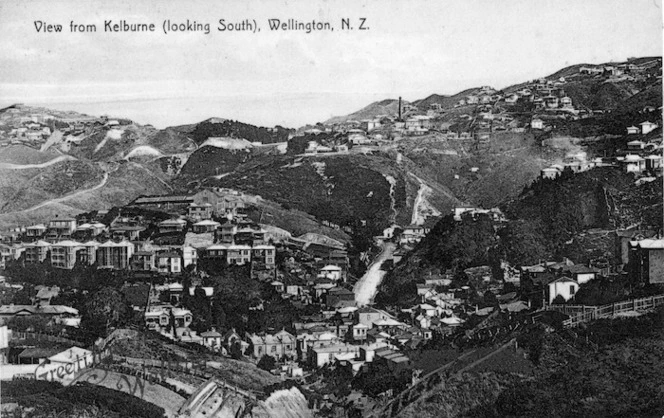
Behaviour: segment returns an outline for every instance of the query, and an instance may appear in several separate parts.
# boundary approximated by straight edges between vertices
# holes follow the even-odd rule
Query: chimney
[[[402,99],[400,95],[398,105],[399,106],[398,111],[398,120],[401,121],[402,117]]]

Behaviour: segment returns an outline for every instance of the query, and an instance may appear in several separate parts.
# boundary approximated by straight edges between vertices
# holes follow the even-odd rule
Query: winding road
[[[73,157],[68,155],[64,155],[57,157],[44,163],[36,164],[23,164],[23,165],[8,163],[0,163],[0,169],[19,170],[40,168],[44,168],[58,163],[64,161],[71,161],[77,159]]]
[[[105,171],[102,181],[98,184],[90,188],[77,191],[71,194],[67,195],[57,198],[45,201],[39,204],[23,210],[15,212],[9,212],[2,215],[5,215],[15,213],[21,213],[36,210],[46,206],[50,204],[59,203],[67,200],[99,189],[105,186],[108,180],[109,174]]]
[[[372,303],[381,282],[386,273],[386,271],[380,269],[383,262],[392,256],[393,252],[397,249],[395,243],[385,243],[381,252],[372,263],[367,271],[357,283],[354,288],[355,298],[358,306],[364,306]]]

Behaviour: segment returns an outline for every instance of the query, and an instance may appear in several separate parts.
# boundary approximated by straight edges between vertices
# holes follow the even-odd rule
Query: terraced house
[[[274,334],[266,334],[262,335],[252,334],[247,334],[246,338],[253,344],[253,356],[256,358],[260,358],[264,355],[269,355],[278,359],[285,356],[290,357],[294,357],[296,354],[296,338],[291,334],[284,330],[282,330]]]
[[[128,241],[115,242],[109,241],[99,245],[97,252],[97,260],[99,268],[122,269],[128,269],[130,265],[130,261],[134,251],[134,245]]]

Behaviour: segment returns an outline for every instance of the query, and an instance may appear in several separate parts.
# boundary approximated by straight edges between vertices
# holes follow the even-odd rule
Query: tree
[[[94,293],[84,307],[84,311],[82,314],[81,329],[88,338],[94,339],[98,337],[106,336],[111,328],[115,328],[127,324],[131,316],[131,310],[124,297],[119,291],[109,287],[105,287]]]
[[[242,357],[241,345],[240,342],[236,341],[230,345],[230,352],[231,358],[238,360],[240,360]]]
[[[490,306],[494,306],[498,305],[498,300],[495,294],[489,290],[486,290],[483,296],[483,301],[485,305]]]
[[[502,256],[512,264],[518,266],[529,265],[537,263],[542,259],[546,259],[548,255],[545,244],[546,240],[541,232],[542,226],[538,221],[517,221],[511,222],[499,232],[500,240],[500,245]]]
[[[553,299],[552,304],[565,304],[566,302],[566,301],[562,295],[558,295]]]
[[[257,364],[257,367],[267,371],[270,371],[274,369],[276,365],[276,361],[272,356],[265,354],[267,355],[263,355]]]

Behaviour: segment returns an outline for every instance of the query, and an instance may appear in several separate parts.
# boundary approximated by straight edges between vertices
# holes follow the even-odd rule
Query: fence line
[[[208,366],[206,362],[197,363],[191,362],[174,362],[162,360],[126,357],[113,354],[112,357],[113,361],[117,361],[129,365],[140,366],[144,368],[151,367],[181,372],[208,380],[214,377],[217,385],[250,399],[257,400],[257,396],[250,392],[229,384],[219,379],[214,372],[218,370],[213,367]]]
[[[638,299],[635,299],[597,306],[577,305],[550,305],[547,309],[570,315],[569,319],[563,321],[563,327],[567,328],[577,326],[581,323],[587,322],[601,318],[614,315],[625,312],[649,309],[660,305],[664,305],[664,295],[657,295]]]
[[[31,332],[11,330],[11,340],[20,340],[29,339],[44,340],[53,342],[57,342],[67,344],[75,345],[84,347],[85,346],[82,342],[54,335],[35,332]]]

